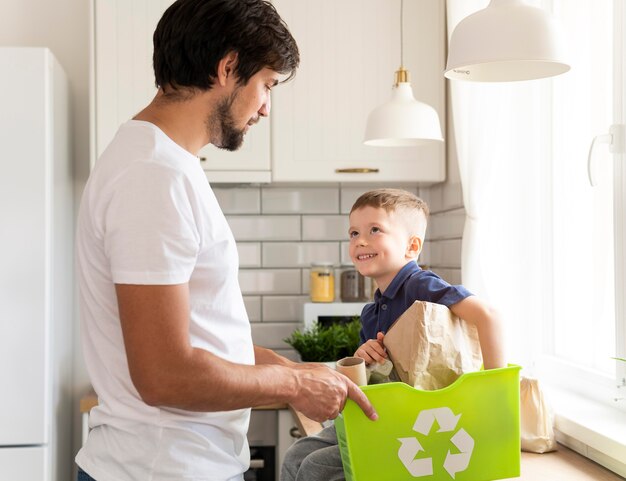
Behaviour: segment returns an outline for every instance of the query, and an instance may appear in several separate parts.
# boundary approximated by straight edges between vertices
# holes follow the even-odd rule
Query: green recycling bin
[[[380,415],[377,421],[370,421],[353,401],[348,401],[343,412],[335,421],[343,465],[347,481],[487,481],[520,476],[520,461],[519,366],[509,365],[508,367],[464,374],[451,385],[437,391],[421,391],[403,383],[392,383],[366,386],[362,388]]]

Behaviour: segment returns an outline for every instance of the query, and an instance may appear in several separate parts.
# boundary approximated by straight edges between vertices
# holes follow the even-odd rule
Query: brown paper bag
[[[459,319],[445,306],[429,302],[417,301],[406,310],[390,328],[384,338],[384,344],[400,380],[414,387],[425,390],[435,390],[451,385],[462,373],[480,370],[482,359],[476,327]]]

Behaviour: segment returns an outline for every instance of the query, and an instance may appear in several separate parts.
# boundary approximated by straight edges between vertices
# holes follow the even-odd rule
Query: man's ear
[[[417,259],[421,251],[423,244],[423,239],[416,235],[409,236],[409,239],[407,245],[406,253],[406,257],[410,259]]]
[[[229,80],[235,80],[235,73],[237,64],[238,56],[237,52],[231,51],[224,56],[219,62],[217,68],[217,83],[222,86],[226,86]]]

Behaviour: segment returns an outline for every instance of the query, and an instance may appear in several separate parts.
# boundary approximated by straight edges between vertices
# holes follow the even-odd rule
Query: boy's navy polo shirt
[[[404,266],[396,275],[383,294],[378,289],[375,294],[374,302],[366,305],[363,309],[361,316],[362,327],[360,332],[361,344],[370,339],[375,339],[378,332],[386,333],[391,326],[416,300],[425,301],[444,305],[448,308],[473,294],[461,285],[451,285],[431,271],[423,270],[412,260]]]

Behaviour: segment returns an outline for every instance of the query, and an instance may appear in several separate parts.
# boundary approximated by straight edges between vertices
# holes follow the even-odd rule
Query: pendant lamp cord
[[[404,0],[401,0],[400,11],[400,52],[401,56],[400,67],[404,69],[403,54],[403,8]]]

